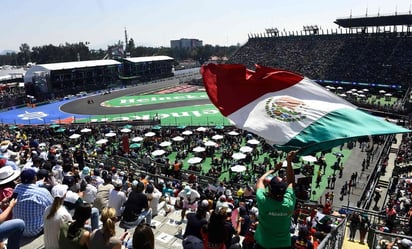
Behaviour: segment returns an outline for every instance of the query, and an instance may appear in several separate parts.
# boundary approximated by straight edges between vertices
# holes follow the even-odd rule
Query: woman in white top
[[[60,225],[65,222],[72,221],[72,217],[65,207],[63,205],[64,200],[68,187],[67,185],[58,184],[52,188],[51,193],[54,198],[54,200],[51,206],[47,207],[44,213],[44,241],[45,249],[59,249],[58,241],[60,228]]]

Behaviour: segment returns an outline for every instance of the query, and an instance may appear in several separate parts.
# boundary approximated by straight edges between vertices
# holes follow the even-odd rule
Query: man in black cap
[[[293,187],[295,183],[295,178],[292,166],[292,161],[295,157],[296,151],[290,151],[287,156],[286,181],[277,176],[273,176],[268,184],[265,183],[267,178],[282,167],[282,162],[276,165],[276,168],[270,170],[260,177],[256,185],[256,197],[259,214],[259,225],[256,230],[255,237],[257,244],[255,248],[259,249],[280,248],[291,248],[291,240],[290,229],[291,217],[294,211],[296,200],[295,191],[294,193]],[[266,185],[267,185],[268,190],[266,190]]]

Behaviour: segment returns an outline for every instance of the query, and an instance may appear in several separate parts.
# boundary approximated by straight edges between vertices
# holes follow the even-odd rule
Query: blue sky
[[[1,28],[0,51],[8,49],[17,51],[22,43],[28,43],[30,47],[50,44],[57,45],[66,43],[90,42],[89,48],[101,48],[106,49],[108,44],[113,44],[120,40],[124,41],[124,28],[127,28],[129,38],[133,38],[137,45],[157,47],[161,46],[170,47],[170,40],[185,38],[194,38],[202,40],[204,44],[219,45],[223,46],[241,44],[246,42],[250,33],[263,33],[266,28],[276,27],[280,30],[296,31],[301,30],[303,25],[318,25],[324,29],[337,28],[333,21],[341,17],[348,17],[352,11],[352,16],[364,16],[368,9],[368,15],[385,14],[406,12],[410,10],[411,0],[305,0],[259,0],[255,1],[235,0],[97,0],[0,0],[1,9],[0,22]]]

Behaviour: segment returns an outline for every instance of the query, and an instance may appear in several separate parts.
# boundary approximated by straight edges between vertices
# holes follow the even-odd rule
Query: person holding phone
[[[25,222],[21,219],[13,219],[7,220],[17,202],[16,197],[8,199],[10,200],[7,208],[1,212],[0,217],[0,248],[4,248],[4,240],[8,238],[7,249],[20,249],[20,242],[23,232],[25,228]]]

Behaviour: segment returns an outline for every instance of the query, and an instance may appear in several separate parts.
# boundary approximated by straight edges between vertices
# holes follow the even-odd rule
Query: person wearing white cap
[[[60,226],[63,222],[67,222],[72,221],[72,217],[63,204],[68,188],[68,185],[58,184],[52,188],[51,193],[54,199],[52,205],[48,206],[46,209],[43,217],[44,221],[44,241],[45,249],[59,249],[58,241],[59,235]]]
[[[181,221],[179,222],[182,222],[185,216],[187,209],[189,209],[189,208],[194,211],[198,210],[197,209],[197,202],[200,198],[200,196],[199,192],[193,189],[188,185],[186,186],[185,186],[183,190],[179,192],[178,197],[181,197],[179,198],[183,199],[183,206],[181,214]]]

